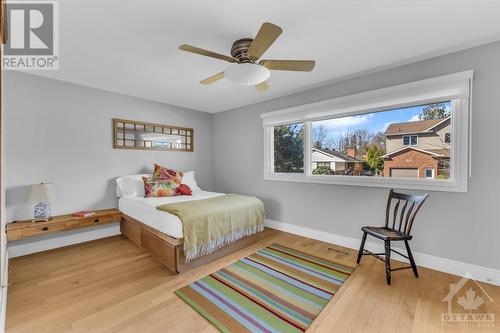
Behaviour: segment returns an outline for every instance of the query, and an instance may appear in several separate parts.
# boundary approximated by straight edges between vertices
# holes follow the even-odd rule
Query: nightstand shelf
[[[8,223],[6,227],[7,240],[11,241],[16,240],[64,231],[112,223],[120,222],[121,218],[121,212],[117,209],[106,209],[104,210],[97,210],[95,215],[88,217],[77,217],[70,215],[64,215],[52,217],[49,221],[39,222],[32,222],[32,220],[18,221],[12,223]]]

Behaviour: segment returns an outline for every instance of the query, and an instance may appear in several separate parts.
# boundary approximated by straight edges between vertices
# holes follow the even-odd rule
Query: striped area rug
[[[222,332],[304,332],[323,309],[352,272],[354,268],[323,259],[282,245],[273,244],[237,262],[176,291],[176,294],[214,325]]]

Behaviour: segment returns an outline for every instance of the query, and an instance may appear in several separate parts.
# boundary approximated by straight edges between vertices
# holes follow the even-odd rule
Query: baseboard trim
[[[53,249],[107,237],[119,235],[120,231],[119,223],[105,226],[90,228],[84,231],[68,233],[62,233],[54,237],[43,239],[26,240],[9,243],[8,250],[8,257],[12,258]],[[500,286],[500,270],[471,264],[431,255],[423,253],[415,252],[414,254],[416,265],[463,277],[467,274],[472,275],[476,280],[498,286]],[[333,244],[356,250],[360,247],[360,239],[295,225],[268,219],[265,219],[265,226],[274,229]],[[383,245],[368,241],[365,243],[365,249],[374,252],[384,252]],[[395,253],[393,257],[396,260],[405,262],[407,261]],[[4,286],[0,297],[5,298],[7,290]],[[397,248],[395,249],[405,254],[405,250]]]
[[[428,268],[462,277],[469,274],[479,281],[498,286],[500,286],[500,270],[471,264],[434,256],[429,254],[413,252],[417,265]],[[361,239],[354,238],[305,227],[290,224],[268,219],[264,222],[266,227],[313,239],[353,249],[358,250],[360,245]],[[374,252],[384,252],[383,244],[379,244],[367,241],[365,244],[365,249]],[[406,259],[394,253],[393,259],[400,261],[407,262]],[[406,250],[394,248],[399,251],[405,254]]]
[[[76,244],[113,236],[120,234],[120,223],[108,224],[110,225],[97,226],[83,229],[79,229],[46,236],[42,238],[25,239],[17,241],[9,242],[8,249],[9,258],[17,257],[35,253],[54,249]]]

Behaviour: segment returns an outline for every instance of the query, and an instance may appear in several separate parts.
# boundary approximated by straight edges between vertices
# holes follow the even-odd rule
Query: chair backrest
[[[385,227],[402,232],[405,234],[409,235],[416,215],[420,208],[428,197],[429,193],[421,195],[412,195],[394,192],[391,188],[389,195],[387,205]]]

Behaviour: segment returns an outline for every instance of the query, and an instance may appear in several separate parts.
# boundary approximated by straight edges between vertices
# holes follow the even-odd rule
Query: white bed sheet
[[[159,231],[175,238],[182,238],[183,236],[182,221],[176,216],[166,212],[158,210],[156,207],[163,204],[177,202],[197,200],[209,198],[223,195],[223,193],[210,192],[206,191],[199,191],[197,192],[193,192],[193,196],[181,196],[154,198],[132,197],[123,197],[119,199],[119,210],[123,213]]]

